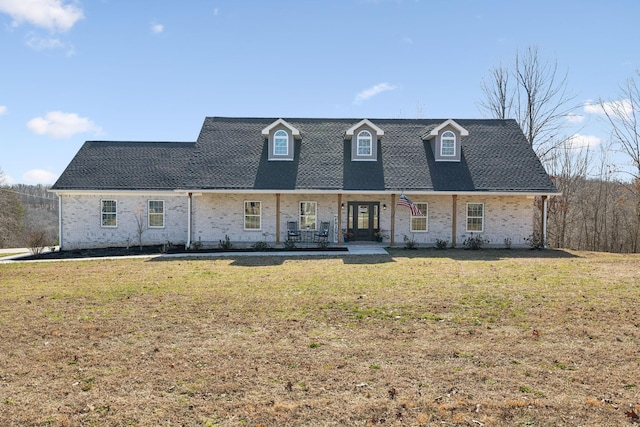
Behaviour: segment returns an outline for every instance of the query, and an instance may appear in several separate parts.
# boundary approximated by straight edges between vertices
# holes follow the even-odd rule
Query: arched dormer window
[[[281,155],[286,156],[288,155],[289,141],[289,136],[287,132],[283,130],[279,130],[274,133],[273,148],[273,155]]]
[[[368,131],[364,130],[359,132],[357,136],[357,156],[372,156],[372,134]]]
[[[456,138],[455,134],[451,131],[447,131],[442,134],[441,141],[441,156],[445,157],[446,156],[450,157],[456,155]]]

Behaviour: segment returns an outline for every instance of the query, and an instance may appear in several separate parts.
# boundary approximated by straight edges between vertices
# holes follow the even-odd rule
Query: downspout
[[[59,250],[63,250],[63,239],[62,218],[62,198],[60,194],[58,194],[59,213],[58,211],[59,219],[58,223],[59,229]]]
[[[191,246],[191,241],[192,229],[191,231],[192,223],[192,212],[191,214],[192,206],[192,194],[190,191],[188,194],[188,200],[187,221],[187,238],[185,250],[186,249],[188,250]]]

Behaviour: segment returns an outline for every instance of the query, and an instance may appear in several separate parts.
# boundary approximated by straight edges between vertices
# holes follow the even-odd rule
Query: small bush
[[[545,243],[542,233],[538,232],[534,232],[534,233],[529,236],[530,237],[525,238],[525,240],[529,246],[533,249],[544,249],[546,241]]]
[[[270,247],[266,241],[258,241],[252,245],[252,249],[256,250],[257,251],[261,251],[265,250],[270,249]]]
[[[512,242],[511,238],[508,237],[504,239],[504,245],[505,249],[511,249]]]
[[[285,250],[294,250],[296,247],[295,241],[291,239],[287,240],[286,240],[283,245]]]
[[[414,250],[418,248],[418,244],[413,237],[410,238],[406,235],[404,235],[404,239],[405,249],[407,249]]]
[[[26,237],[26,242],[27,246],[33,255],[40,255],[44,250],[44,249],[50,245],[50,240],[45,231],[41,230],[36,230],[29,233]]]
[[[483,245],[484,245],[490,242],[481,236],[480,235],[476,236],[471,235],[471,236],[464,240],[463,244],[465,248],[466,249],[477,250],[482,249]]]
[[[320,240],[317,245],[318,245],[319,248],[324,249],[328,248],[329,246],[329,242],[326,240]]]
[[[436,239],[435,245],[436,249],[443,250],[443,249],[447,249],[448,245],[448,240],[440,239]]]
[[[224,250],[228,250],[232,248],[232,244],[228,235],[225,235],[225,239],[219,241],[219,248]]]

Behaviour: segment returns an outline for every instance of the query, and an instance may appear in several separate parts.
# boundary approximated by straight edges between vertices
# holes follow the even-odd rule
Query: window
[[[423,216],[411,216],[411,232],[424,232],[428,231],[428,203],[414,203],[420,210]]]
[[[484,203],[467,203],[467,232],[483,232]]]
[[[357,156],[372,156],[372,134],[368,131],[362,131],[358,133],[357,140]]]
[[[148,203],[148,223],[150,228],[162,228],[165,226],[164,221],[164,200],[150,200]]]
[[[261,202],[257,201],[244,201],[244,226],[245,230],[261,230]]]
[[[284,156],[288,155],[289,142],[289,138],[287,132],[283,130],[278,130],[274,135],[274,146],[273,144],[274,155],[284,155]]]
[[[317,202],[300,202],[300,225],[301,229],[306,229],[307,227],[312,230],[316,230],[317,218]]]
[[[101,223],[102,227],[117,227],[117,200],[101,200]]]
[[[442,134],[441,143],[441,156],[456,156],[455,144],[456,146],[456,139],[455,134],[451,131],[447,131]]]

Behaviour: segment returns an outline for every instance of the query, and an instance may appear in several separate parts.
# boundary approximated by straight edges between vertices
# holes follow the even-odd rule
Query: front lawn
[[[640,256],[578,252],[514,250],[393,250],[389,256],[275,257],[241,257],[218,259],[142,259],[0,264],[0,426],[76,426],[81,425],[132,426],[437,426],[448,425],[471,426],[611,426],[632,425],[640,411]]]

